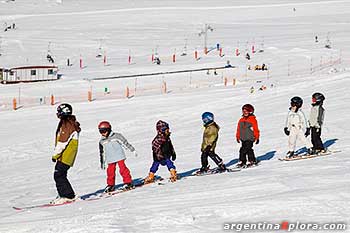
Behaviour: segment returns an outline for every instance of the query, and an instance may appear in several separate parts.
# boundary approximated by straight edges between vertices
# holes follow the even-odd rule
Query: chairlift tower
[[[215,30],[210,26],[211,25],[205,24],[205,26],[203,30],[199,33],[199,36],[204,35],[204,53],[206,54],[208,53],[207,40],[207,35],[209,30],[211,31]]]

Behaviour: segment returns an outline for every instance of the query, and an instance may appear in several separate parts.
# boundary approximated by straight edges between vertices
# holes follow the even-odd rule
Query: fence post
[[[88,91],[88,101],[91,102],[92,100],[92,91]]]
[[[55,100],[54,95],[51,95],[50,99],[50,103],[51,105],[55,105]]]
[[[13,110],[17,110],[17,102],[16,98],[13,98]]]
[[[128,98],[130,97],[130,93],[128,85],[126,88],[125,97]]]

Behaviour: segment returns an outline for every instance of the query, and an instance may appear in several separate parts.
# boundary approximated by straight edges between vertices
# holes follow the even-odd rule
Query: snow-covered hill
[[[350,100],[349,37],[350,3],[346,1],[238,1],[117,1],[103,0],[93,3],[87,0],[71,1],[0,1],[0,24],[16,22],[17,29],[1,33],[0,67],[44,63],[49,42],[63,77],[60,81],[47,83],[0,85],[0,176],[0,232],[224,232],[224,223],[280,223],[284,221],[319,224],[340,222],[350,224],[349,156],[350,144],[348,117]],[[254,145],[256,157],[262,161],[260,166],[238,172],[199,177],[188,177],[175,183],[148,186],[105,199],[91,202],[79,201],[70,205],[19,212],[11,207],[49,202],[56,194],[51,157],[54,145],[54,134],[58,121],[55,115],[56,106],[33,104],[25,100],[51,94],[70,101],[82,128],[77,162],[69,171],[69,178],[77,194],[81,196],[104,188],[106,175],[99,167],[97,123],[102,120],[109,120],[116,131],[120,131],[137,149],[139,158],[128,154],[127,164],[134,179],[146,177],[152,162],[151,142],[155,134],[155,123],[160,119],[169,122],[177,158],[175,162],[178,173],[185,175],[200,167],[200,147],[202,136],[201,113],[210,110],[221,128],[216,152],[232,167],[237,162],[239,147],[235,140],[236,125],[241,113],[241,106],[246,103],[253,103],[261,132],[260,145]],[[322,139],[331,150],[341,149],[340,153],[320,158],[290,162],[277,161],[287,152],[287,139],[283,131],[290,98],[297,95],[304,99],[304,111],[309,114],[312,92],[324,92],[326,113]],[[228,76],[237,79],[237,85],[224,87],[223,83],[224,73],[208,75],[204,72],[166,76],[145,77],[138,80],[139,88],[158,87],[162,81],[168,82],[168,94],[162,94],[156,88],[129,99],[100,97],[91,102],[75,96],[84,95],[90,86],[97,92],[107,86],[112,90],[124,90],[125,85],[134,85],[134,79],[86,82],[87,78],[177,70],[225,65],[228,59],[235,67]],[[215,50],[206,56],[202,55],[203,39],[198,34],[206,22],[214,27],[214,32],[208,32],[208,46],[213,47],[219,42],[226,56],[220,58]],[[244,52],[254,43],[259,50],[264,43],[264,52],[254,54],[250,62],[242,56],[236,57],[234,53],[237,46]],[[20,87],[23,107],[14,112],[6,105],[7,101],[18,95]],[[105,66],[96,56],[101,44],[109,56],[110,66]],[[163,63],[159,67],[149,61],[152,50],[157,48]],[[247,65],[268,64],[269,72],[246,71]],[[168,170],[162,166],[157,174],[163,177],[169,177]],[[193,60],[193,53],[196,48],[201,52],[199,61]],[[328,35],[332,43],[332,49],[323,48]],[[80,54],[87,66],[82,70],[78,66]],[[170,61],[175,48],[179,57],[176,63]],[[188,56],[180,56],[186,40]],[[73,66],[65,67],[67,57],[72,58]],[[133,64],[128,64],[129,49],[133,56]],[[314,43],[316,34],[321,42]],[[267,90],[258,90],[264,84]],[[122,183],[118,175],[117,184]],[[255,92],[249,92],[253,85]]]

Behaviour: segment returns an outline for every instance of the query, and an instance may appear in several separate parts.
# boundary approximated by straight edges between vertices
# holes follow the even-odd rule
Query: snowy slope
[[[350,222],[349,154],[350,150],[348,117],[350,100],[349,37],[350,3],[346,1],[249,1],[162,1],[158,4],[151,1],[100,1],[92,3],[86,0],[57,2],[29,0],[12,2],[0,1],[0,22],[16,22],[18,29],[1,34],[3,54],[0,58],[0,66],[11,66],[44,62],[49,41],[63,76],[62,80],[48,83],[0,85],[0,126],[0,232],[222,232],[224,223],[259,222],[280,223],[285,220],[292,222]],[[58,122],[55,113],[56,106],[40,105],[25,106],[12,112],[2,99],[12,99],[21,87],[23,101],[52,93],[60,95],[73,103],[74,112],[82,126],[79,151],[76,163],[69,171],[69,178],[77,194],[82,196],[105,187],[105,172],[99,169],[97,123],[102,120],[109,120],[115,130],[122,132],[136,148],[140,156],[135,158],[128,154],[127,163],[134,179],[145,177],[152,162],[151,141],[155,135],[155,124],[160,118],[170,123],[172,138],[177,154],[176,166],[179,173],[185,175],[200,166],[200,148],[202,129],[200,116],[203,111],[212,111],[221,128],[217,151],[227,164],[232,166],[237,162],[239,146],[234,139],[241,106],[246,103],[253,103],[261,132],[261,143],[255,146],[256,156],[262,160],[261,166],[239,172],[200,177],[189,177],[172,184],[148,186],[102,200],[89,202],[79,201],[71,205],[20,212],[16,212],[12,207],[48,202],[56,196],[51,158],[54,141],[54,132]],[[287,137],[282,132],[291,97],[298,95],[304,98],[304,112],[309,113],[312,92],[324,92],[326,116],[322,137],[331,150],[340,149],[340,153],[321,158],[283,163],[276,159],[285,155],[287,148]],[[238,83],[236,87],[222,85],[222,77],[208,76],[204,72],[192,74],[195,81],[200,84],[198,88],[186,84],[189,74],[139,79],[139,86],[156,86],[164,80],[168,82],[169,94],[161,94],[156,90],[131,98],[101,98],[89,103],[82,99],[71,97],[85,94],[91,84],[96,92],[106,86],[119,90],[134,83],[134,79],[86,82],[86,78],[176,70],[224,65],[228,58],[237,68],[233,71]],[[179,58],[177,63],[172,64],[170,59],[174,50],[181,51],[186,39],[189,53],[203,46],[203,38],[197,36],[205,22],[215,27],[208,35],[210,47],[220,42],[227,54],[221,59],[215,51],[195,62],[192,55]],[[243,57],[234,57],[234,50],[240,40],[240,49],[244,51],[247,41],[260,45],[263,37],[265,53],[254,55],[250,64],[269,63],[270,73],[248,72],[248,78],[244,76],[247,63]],[[101,38],[110,56],[110,66],[104,66],[96,57]],[[343,63],[310,72],[310,60],[313,67],[325,61],[341,57]],[[164,62],[160,67],[149,63],[150,53],[157,45]],[[133,65],[126,64],[129,49],[137,56]],[[328,31],[333,45],[331,50],[323,48]],[[86,68],[81,71],[77,64],[80,54],[85,58]],[[76,63],[71,67],[64,67],[67,56]],[[168,177],[168,171],[162,166],[157,175]],[[268,86],[264,92],[257,89],[262,85]],[[321,42],[317,44],[313,41],[316,34]],[[250,94],[251,85],[256,91]],[[122,181],[118,175],[118,185]]]

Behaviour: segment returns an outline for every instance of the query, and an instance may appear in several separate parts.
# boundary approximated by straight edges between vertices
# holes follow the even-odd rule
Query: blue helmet
[[[213,122],[214,121],[214,117],[213,113],[209,112],[204,112],[202,115],[202,120],[204,125],[207,125]]]

